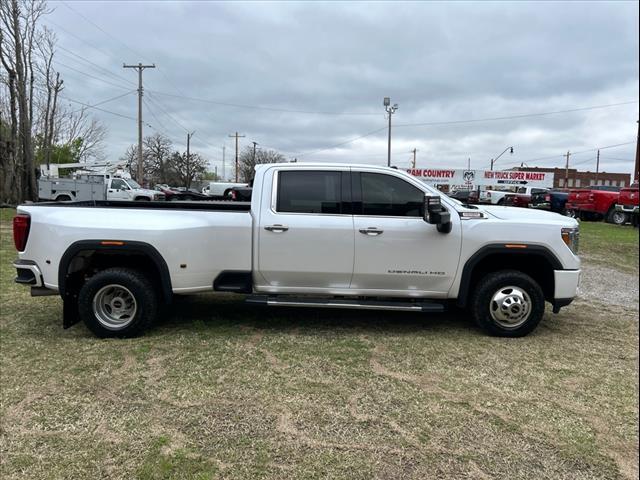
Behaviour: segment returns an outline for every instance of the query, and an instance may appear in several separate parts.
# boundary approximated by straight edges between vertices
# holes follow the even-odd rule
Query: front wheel
[[[136,270],[123,268],[111,268],[99,272],[88,280],[80,290],[78,298],[78,309],[80,317],[91,331],[99,337],[103,338],[112,337],[131,337],[139,335],[151,325],[157,316],[157,296],[154,286],[144,274]]]
[[[491,335],[505,337],[522,337],[533,331],[542,319],[544,312],[544,295],[538,283],[529,276],[519,271],[505,270],[488,274],[479,281],[471,302],[471,311],[475,321],[481,328]]]
[[[611,209],[607,216],[607,222],[610,223],[617,225],[623,225],[627,222],[628,218],[626,213],[621,211],[618,211]]]

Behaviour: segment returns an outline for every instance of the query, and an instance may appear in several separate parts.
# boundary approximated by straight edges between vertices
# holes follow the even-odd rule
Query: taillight
[[[19,251],[24,251],[25,249],[29,233],[30,225],[30,216],[23,214],[18,214],[13,219],[13,232],[14,242],[15,248]]]
[[[231,197],[233,201],[236,201],[237,199],[237,195],[236,191],[232,191],[231,193]]]
[[[546,203],[547,202],[550,202],[551,198],[550,195],[545,195],[544,199]]]

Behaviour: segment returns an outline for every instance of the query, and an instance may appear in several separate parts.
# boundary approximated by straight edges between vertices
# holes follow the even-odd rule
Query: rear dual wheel
[[[147,277],[141,271],[125,268],[111,268],[99,272],[88,280],[81,288],[78,298],[78,310],[80,317],[91,331],[100,338],[115,337],[133,337],[141,334],[153,323],[157,314],[157,297],[155,287]]]

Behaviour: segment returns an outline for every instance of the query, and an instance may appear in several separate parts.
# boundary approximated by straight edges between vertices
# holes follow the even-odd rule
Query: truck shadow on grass
[[[158,321],[153,329],[155,332],[178,329],[183,330],[197,329],[214,330],[220,328],[251,328],[279,332],[294,332],[300,329],[321,331],[331,329],[366,331],[384,331],[392,333],[413,333],[421,331],[445,330],[450,332],[462,330],[480,334],[467,312],[453,308],[443,313],[424,313],[364,310],[285,307],[265,307],[246,304],[241,297],[198,295],[177,298]]]

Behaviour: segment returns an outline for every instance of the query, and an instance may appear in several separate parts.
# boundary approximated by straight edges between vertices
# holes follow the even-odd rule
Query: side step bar
[[[283,296],[255,295],[250,295],[246,297],[246,302],[250,304],[268,306],[301,307],[326,308],[361,309],[376,310],[409,311],[418,312],[441,312],[445,311],[445,304],[426,301],[419,301],[411,302],[404,300],[371,300],[358,298],[354,299],[343,299]]]

